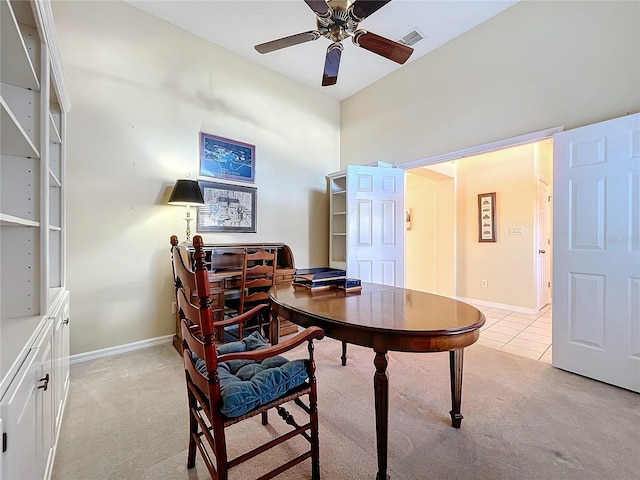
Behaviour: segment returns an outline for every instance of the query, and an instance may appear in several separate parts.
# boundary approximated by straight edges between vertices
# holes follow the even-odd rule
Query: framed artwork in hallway
[[[496,210],[496,192],[478,194],[479,235],[479,242],[496,242],[496,218],[495,214]]]

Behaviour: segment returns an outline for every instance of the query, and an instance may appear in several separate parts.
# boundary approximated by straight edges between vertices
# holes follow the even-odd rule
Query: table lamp
[[[201,190],[197,181],[193,180],[182,179],[177,180],[167,204],[176,205],[182,205],[186,206],[186,217],[185,219],[187,223],[186,232],[186,239],[185,244],[191,244],[190,231],[190,223],[191,219],[190,212],[190,207],[193,205],[203,205],[205,204]]]

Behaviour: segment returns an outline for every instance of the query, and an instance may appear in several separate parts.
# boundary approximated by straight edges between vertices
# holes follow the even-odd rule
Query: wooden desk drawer
[[[222,308],[224,301],[224,294],[221,292],[218,292],[210,294],[209,298],[211,303],[211,307],[214,309],[218,308]]]
[[[225,289],[229,289],[240,288],[241,286],[242,281],[240,277],[233,277],[231,278],[226,278],[224,279]]]
[[[276,283],[280,283],[293,280],[293,279],[295,275],[295,269],[291,268],[279,268],[276,272]]]
[[[211,306],[214,309],[218,308],[222,308],[224,301],[224,292],[215,292],[210,294],[209,298]],[[192,294],[190,300],[191,303],[196,306],[199,306],[199,299],[196,294]]]

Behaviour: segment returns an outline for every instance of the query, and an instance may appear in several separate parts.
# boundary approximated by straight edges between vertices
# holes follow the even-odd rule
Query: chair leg
[[[197,435],[198,431],[198,424],[196,419],[193,413],[193,411],[197,406],[195,397],[189,391],[188,395],[189,411],[189,436],[188,451],[187,468],[191,469],[195,467],[197,445],[196,444],[195,436]]]
[[[215,445],[213,447],[215,451],[217,470],[217,480],[228,480],[229,471],[224,427],[218,423],[217,425],[213,425],[213,429],[212,433],[214,438]]]
[[[311,408],[310,418],[311,422],[311,450],[312,472],[312,480],[320,480],[319,450],[319,431],[317,406],[317,402],[312,402],[310,406]]]

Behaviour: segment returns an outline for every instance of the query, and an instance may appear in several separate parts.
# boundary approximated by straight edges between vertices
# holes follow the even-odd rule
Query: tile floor
[[[484,313],[487,322],[481,329],[479,344],[546,362],[551,363],[552,326],[551,322],[552,310],[551,305],[547,305],[536,314],[528,314],[484,306],[474,305]]]

